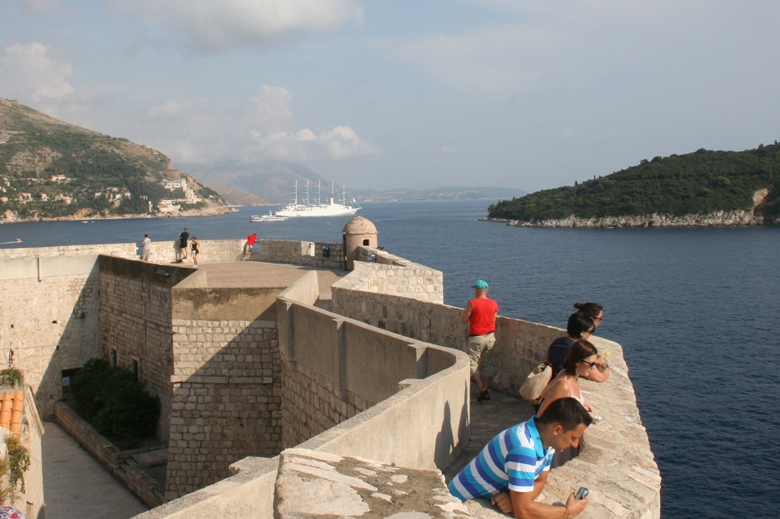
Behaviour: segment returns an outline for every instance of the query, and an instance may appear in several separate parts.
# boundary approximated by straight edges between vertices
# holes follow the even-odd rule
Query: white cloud
[[[59,5],[59,0],[23,0],[22,4],[24,8],[35,13],[41,14],[51,11]]]
[[[187,101],[170,100],[150,108],[140,122],[146,135],[154,134],[156,138],[147,143],[169,155],[176,163],[201,164],[228,159],[243,163],[261,162],[270,159],[278,159],[305,162],[327,158],[336,160],[379,153],[381,149],[364,142],[353,129],[346,126],[336,126],[329,130],[316,132],[306,128],[293,130],[295,116],[290,107],[293,97],[284,87],[263,86],[256,94],[250,95],[245,102],[231,107],[222,107],[200,100]]]
[[[402,44],[396,47],[395,52],[402,60],[417,64],[445,83],[481,94],[502,97],[543,90],[563,80],[581,75],[584,65],[577,61],[576,44],[566,32],[553,27],[532,27],[519,24],[512,24],[487,28],[463,34],[450,35],[440,34],[419,41]]]
[[[303,34],[327,32],[338,29],[350,23],[361,23],[363,16],[363,8],[359,0],[225,0],[218,2],[211,0],[138,0],[131,2],[120,0],[103,0],[122,11],[138,17],[152,30],[172,31],[186,46],[205,52],[212,52],[230,48],[253,47],[263,46]]]
[[[277,128],[282,125],[293,119],[294,115],[289,105],[292,101],[292,96],[284,87],[279,87],[263,86],[260,93],[250,96],[249,105],[251,110],[248,115],[256,125],[268,128]]]
[[[75,88],[66,80],[73,74],[70,62],[59,60],[52,55],[51,47],[40,43],[31,43],[26,45],[14,44],[6,47],[0,55],[0,89],[6,96],[30,102],[51,106],[52,102],[71,96],[75,93]]]
[[[353,129],[345,126],[338,126],[326,131],[316,133],[308,128],[292,132],[277,132],[269,134],[261,134],[253,131],[253,137],[265,158],[303,162],[325,158],[340,159],[381,153],[381,148],[370,145],[362,141]]]

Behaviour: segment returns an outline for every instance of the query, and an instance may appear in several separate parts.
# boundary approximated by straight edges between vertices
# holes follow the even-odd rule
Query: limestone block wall
[[[245,239],[217,240],[199,240],[200,244],[200,263],[213,262],[236,261],[242,258]],[[179,249],[177,236],[172,236],[167,239],[151,236],[152,242],[150,248],[150,256],[148,260],[152,263],[169,264],[176,261]],[[141,252],[140,236],[139,243],[133,244],[134,250],[132,259],[139,259]],[[186,263],[191,265],[193,261],[189,258]],[[193,234],[197,237],[197,231]]]
[[[158,396],[161,403],[161,412],[157,427],[157,437],[162,440],[167,439],[172,394],[171,377],[173,373],[172,328],[172,288],[195,271],[190,269],[156,265],[100,255],[99,263],[100,275],[100,303],[99,334],[101,357],[107,359],[115,359],[118,366],[137,370],[139,379],[149,392]]]
[[[286,263],[332,269],[343,269],[345,265],[345,256],[343,243],[318,242],[285,240],[259,240],[259,252],[256,245],[251,259],[257,261]],[[329,248],[329,257],[325,255],[325,247]]]
[[[248,456],[274,456],[282,450],[281,371],[278,346],[278,335],[275,321],[174,319],[173,353],[174,361],[173,389],[166,484],[166,499],[171,499],[199,489],[229,476],[229,465]]]
[[[285,390],[283,394],[283,412],[286,424],[297,419],[306,423],[296,429],[285,427],[285,446],[304,439],[307,434],[319,434],[301,445],[307,448],[321,448],[340,455],[355,455],[406,466],[434,468],[439,464],[446,466],[463,445],[468,433],[468,361],[465,355],[384,331],[312,306],[306,301],[298,302],[287,298],[297,292],[294,286],[290,291],[281,293],[277,306]],[[382,424],[377,429],[365,428],[360,423],[372,420]],[[299,284],[317,282],[313,273],[298,281]],[[346,420],[354,411],[359,413]]]
[[[355,274],[362,275],[373,272],[382,273],[382,267],[371,264],[355,263],[356,268],[354,272],[334,284],[332,288],[333,308],[335,312],[374,326],[418,340],[466,351],[468,331],[466,325],[460,325],[461,308],[419,300],[397,295],[390,295],[379,292],[365,291],[354,288],[355,284],[350,278]]]
[[[0,259],[27,258],[63,256],[65,257],[86,256],[96,256],[100,254],[108,255],[130,259],[137,257],[134,244],[122,243],[116,243],[114,244],[94,244],[27,248],[8,248],[0,249]]]
[[[0,357],[3,367],[7,367],[13,350],[13,364],[24,373],[26,383],[30,385],[35,394],[40,414],[47,418],[52,416],[54,403],[62,398],[62,371],[81,367],[88,359],[99,355],[98,333],[99,313],[97,259],[96,255],[68,256],[43,255],[63,252],[50,248],[45,250],[37,249],[25,249],[27,257],[19,255],[20,249],[0,251],[4,253],[14,253],[12,259],[0,259],[0,293],[6,295],[0,299]]]
[[[333,288],[339,287],[351,291],[359,291],[401,296],[414,299],[436,303],[443,303],[443,275],[440,271],[421,265],[410,262],[403,263],[396,257],[389,255],[383,251],[372,252],[373,250],[360,247],[359,252],[359,258],[366,256],[372,259],[376,254],[376,261],[355,261],[353,272],[339,281]]]
[[[281,370],[276,317],[276,297],[285,287],[245,288],[208,288],[205,282],[206,272],[199,271],[178,284],[172,291],[173,355],[173,373],[171,379],[173,388],[166,487],[166,498],[171,499],[190,492],[229,476],[229,464],[248,456],[274,456],[282,450]]]

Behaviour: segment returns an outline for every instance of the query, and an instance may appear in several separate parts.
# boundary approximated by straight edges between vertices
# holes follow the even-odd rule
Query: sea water
[[[769,517],[780,508],[780,446],[777,438],[780,424],[776,406],[780,390],[777,374],[780,352],[777,329],[780,325],[780,228],[640,229],[527,229],[480,221],[489,202],[408,202],[365,204],[359,213],[377,225],[379,245],[390,252],[444,272],[445,303],[462,307],[473,294],[471,286],[477,278],[487,280],[503,315],[563,327],[575,301],[597,301],[605,305],[605,317],[597,335],[622,343],[641,415],[662,475],[662,516],[667,517]],[[173,241],[185,227],[201,240],[242,238],[254,231],[262,238],[341,242],[343,225],[352,217],[299,219],[268,223],[251,223],[248,218],[259,210],[248,209],[216,217],[4,224],[0,226],[0,243],[22,238],[21,244],[5,244],[0,247],[29,247],[86,243],[139,242],[145,232],[155,241]],[[208,249],[204,246],[203,261],[208,260]]]

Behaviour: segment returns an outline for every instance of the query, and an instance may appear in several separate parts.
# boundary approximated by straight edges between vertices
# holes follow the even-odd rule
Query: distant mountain
[[[536,192],[522,197],[493,204],[489,208],[489,218],[509,220],[517,225],[613,227],[617,226],[751,225],[780,222],[780,145],[775,144],[738,152],[699,150],[693,153],[641,161],[639,165],[602,177],[570,186]]]
[[[0,221],[135,216],[221,214],[227,210],[220,195],[172,166],[168,157],[149,147],[133,143],[126,139],[112,137],[60,121],[16,102],[0,98]]]
[[[395,189],[380,191],[371,190],[353,191],[352,193],[357,201],[412,201],[416,200],[423,201],[446,200],[492,200],[523,196],[528,192],[519,189],[488,187],[444,187],[424,190],[404,189]]]
[[[228,206],[271,206],[278,205],[277,203],[269,201],[250,192],[240,189],[234,189],[216,185],[211,185],[212,189],[222,196]]]
[[[300,186],[304,186],[307,181],[316,185],[318,181],[330,191],[330,180],[322,177],[310,169],[295,163],[279,161],[269,161],[256,166],[248,166],[231,163],[205,167],[192,165],[186,167],[195,177],[206,184],[220,186],[237,191],[242,191],[256,195],[273,204],[286,204],[294,195],[294,184],[297,179]]]
[[[221,186],[238,191],[245,191],[279,204],[286,204],[293,198],[295,181],[299,186],[299,199],[304,195],[306,182],[310,182],[310,196],[317,192],[317,185],[321,183],[323,196],[330,193],[332,179],[327,179],[307,167],[292,162],[270,161],[253,167],[249,167],[233,164],[207,168],[189,165],[187,169],[202,182],[215,186]],[[519,189],[479,187],[446,187],[424,190],[402,188],[379,191],[375,190],[356,190],[348,187],[348,202],[353,197],[358,202],[381,201],[444,200],[493,200],[522,196],[528,192]],[[340,185],[336,184],[335,192],[340,193]],[[222,188],[215,188],[223,194]]]

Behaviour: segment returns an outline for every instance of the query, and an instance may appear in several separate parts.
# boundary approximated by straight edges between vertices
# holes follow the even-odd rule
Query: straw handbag
[[[546,362],[535,367],[528,375],[525,381],[519,391],[520,395],[526,400],[532,403],[537,403],[544,389],[550,381],[552,377],[552,366]]]

